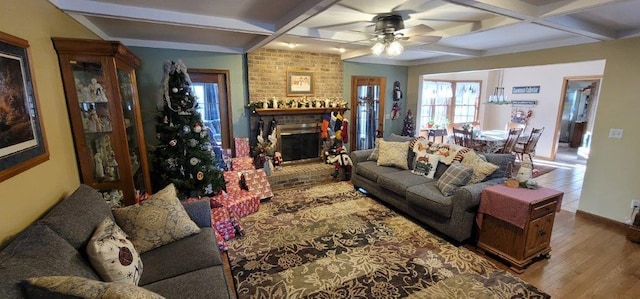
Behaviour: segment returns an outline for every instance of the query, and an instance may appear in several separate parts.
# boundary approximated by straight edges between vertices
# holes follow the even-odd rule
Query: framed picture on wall
[[[41,123],[35,86],[32,76],[31,61],[29,55],[29,45],[26,40],[4,33],[0,31],[0,182],[39,164],[49,159],[45,135]]]
[[[314,79],[313,72],[295,71],[287,71],[287,96],[314,96]]]

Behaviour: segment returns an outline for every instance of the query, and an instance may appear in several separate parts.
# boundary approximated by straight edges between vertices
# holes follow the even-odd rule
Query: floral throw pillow
[[[143,270],[143,263],[132,242],[127,239],[127,234],[109,218],[105,218],[95,231],[87,246],[87,252],[90,262],[94,269],[104,281],[111,282],[122,282],[137,285]]]
[[[112,211],[117,224],[125,231],[140,254],[199,232],[200,230],[196,223],[191,220],[182,204],[177,197],[175,186],[171,184],[166,187],[142,202],[138,204],[116,209]]]
[[[126,283],[120,282],[103,282],[81,277],[65,276],[48,276],[42,277],[29,278],[21,283],[27,298],[126,298],[149,299],[159,299],[164,297],[143,288]]]
[[[490,175],[494,172],[499,168],[497,165],[490,163],[484,160],[473,151],[463,153],[462,165],[473,168],[473,173],[471,178],[468,183],[469,184],[477,183],[483,181],[486,177]]]
[[[408,155],[409,141],[403,142],[393,142],[381,140],[379,144],[379,153],[377,161],[377,166],[392,166],[397,167],[403,169],[408,169],[408,164],[407,159]]]

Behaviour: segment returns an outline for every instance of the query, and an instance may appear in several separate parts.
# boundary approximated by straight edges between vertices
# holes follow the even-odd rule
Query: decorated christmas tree
[[[209,140],[208,128],[203,125],[202,117],[196,110],[197,102],[191,88],[191,82],[185,65],[182,61],[174,62],[166,61],[164,67],[164,77],[162,81],[163,107],[160,111],[156,127],[157,137],[159,141],[153,152],[153,167],[154,189],[158,190],[171,183],[175,185],[181,198],[215,194],[223,188],[224,182],[222,174],[212,150],[212,145]]]
[[[415,136],[415,127],[413,119],[413,117],[411,109],[407,110],[407,115],[404,120],[403,129],[401,135],[404,136],[411,136],[411,137]]]

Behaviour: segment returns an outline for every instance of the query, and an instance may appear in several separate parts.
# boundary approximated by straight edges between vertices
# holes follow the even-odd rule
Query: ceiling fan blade
[[[424,35],[425,34],[434,31],[434,29],[424,24],[418,24],[420,25],[413,26],[400,30],[396,31],[396,33],[400,33],[406,36]]]
[[[440,36],[412,36],[408,38],[408,40],[409,42],[426,44],[434,43],[438,41],[443,38]]]

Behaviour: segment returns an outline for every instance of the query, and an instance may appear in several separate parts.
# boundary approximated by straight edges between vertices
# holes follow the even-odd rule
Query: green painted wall
[[[247,104],[246,85],[243,65],[244,55],[178,50],[137,47],[129,47],[142,61],[141,66],[136,70],[142,114],[145,137],[148,144],[156,144],[155,131],[157,108],[156,102],[161,99],[161,82],[163,74],[163,65],[166,60],[174,60],[182,59],[188,68],[228,70],[229,74],[232,124],[234,137],[249,137],[249,123],[244,106]]]
[[[408,67],[404,66],[382,65],[362,63],[346,62],[343,62],[343,93],[346,100],[351,101],[351,82],[352,76],[386,77],[385,105],[384,136],[388,136],[392,133],[401,134],[403,126],[403,120],[406,115],[407,91],[407,77]],[[393,83],[399,80],[404,97],[400,102],[401,108],[400,114],[396,120],[390,120],[390,115],[394,101],[392,99]],[[415,108],[413,111],[415,117]]]

